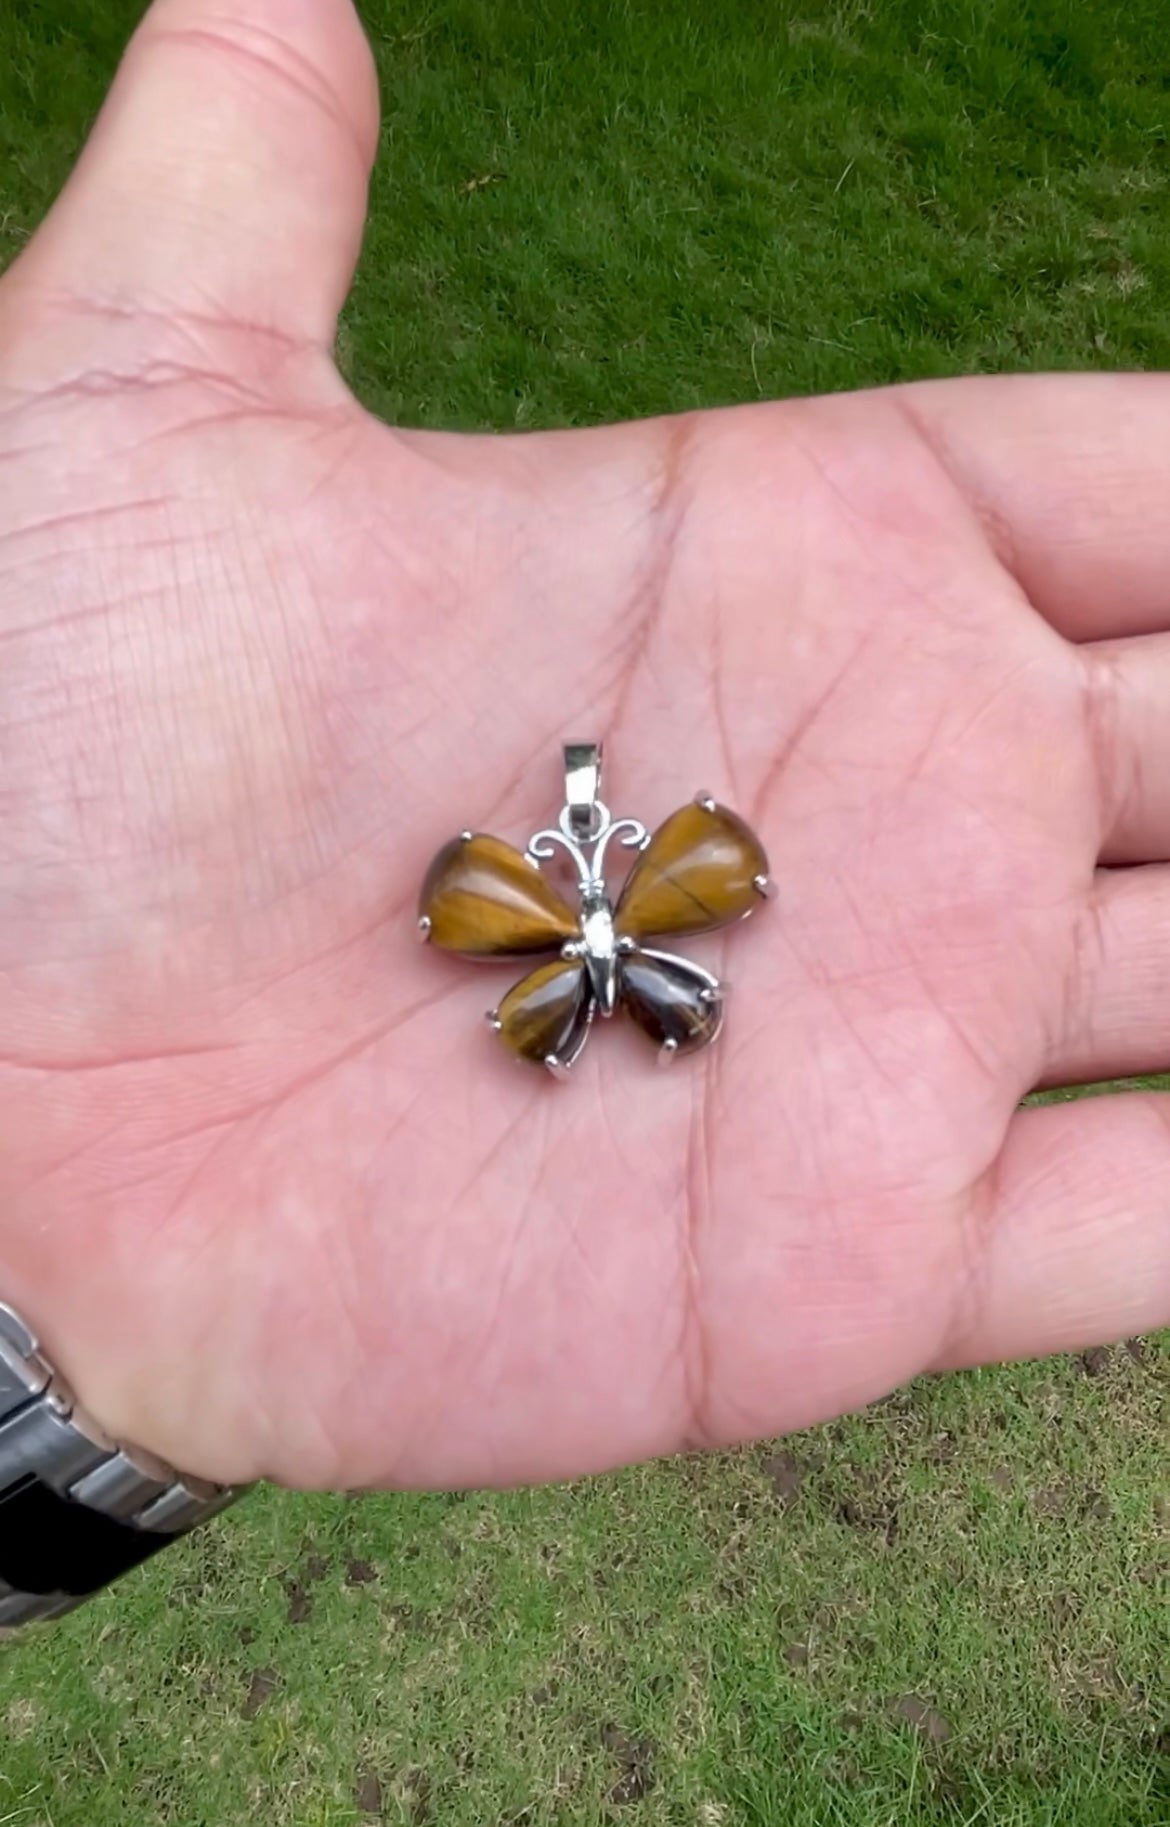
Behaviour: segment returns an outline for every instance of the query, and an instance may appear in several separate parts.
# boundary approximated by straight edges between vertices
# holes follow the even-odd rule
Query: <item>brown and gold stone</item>
[[[566,1065],[572,1061],[584,1043],[591,1015],[591,996],[585,963],[578,959],[558,959],[536,969],[518,983],[503,997],[494,1019],[502,1041],[514,1054],[539,1066],[552,1057]]]
[[[695,802],[679,809],[661,825],[629,875],[613,918],[617,933],[637,939],[668,933],[700,933],[734,922],[750,912],[761,896],[756,879],[767,877],[768,863],[761,843],[745,822],[726,807]]]
[[[566,902],[519,850],[492,835],[482,834],[454,839],[437,853],[424,880],[419,903],[420,921],[429,922],[428,938],[435,946],[471,957],[492,958],[555,950],[579,933],[578,919]]]
[[[684,962],[638,950],[622,956],[619,963],[619,1000],[633,1021],[660,1049],[665,1046],[680,1054],[700,1049],[716,1037],[722,1020],[722,1000],[702,974]]]

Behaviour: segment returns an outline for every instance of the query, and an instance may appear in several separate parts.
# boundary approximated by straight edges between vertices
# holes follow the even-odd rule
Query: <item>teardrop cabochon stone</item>
[[[715,1039],[723,1020],[723,999],[707,974],[683,959],[641,948],[619,958],[619,1001],[631,1019],[658,1048],[668,1047],[679,1054],[697,1051]]]
[[[498,958],[557,950],[565,941],[579,936],[578,917],[558,892],[521,852],[497,837],[479,834],[452,840],[437,853],[425,877],[419,901],[419,919],[429,922],[428,940],[439,948],[475,958]]]
[[[593,1010],[593,999],[585,965],[580,959],[558,959],[537,968],[514,986],[503,998],[494,1017],[501,1040],[517,1057],[542,1066],[551,1057],[567,1068],[578,1055],[587,1037]]]
[[[767,857],[759,840],[740,816],[722,806],[697,801],[677,810],[659,827],[631,871],[616,908],[614,922],[618,933],[638,940],[657,935],[707,932],[737,921],[752,911],[761,897],[756,878],[768,877]]]

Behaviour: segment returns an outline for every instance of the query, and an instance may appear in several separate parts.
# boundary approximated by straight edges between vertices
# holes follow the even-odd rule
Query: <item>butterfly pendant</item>
[[[669,817],[652,835],[636,818],[613,819],[600,798],[601,746],[576,743],[565,747],[566,802],[556,827],[536,833],[523,853],[497,837],[465,831],[438,851],[425,877],[419,901],[419,936],[443,950],[485,961],[555,953],[513,986],[487,1018],[512,1055],[564,1078],[581,1055],[595,1017],[610,1018],[619,1007],[655,1045],[662,1063],[710,1044],[721,1030],[725,990],[717,978],[688,959],[647,946],[646,941],[660,936],[705,933],[740,920],[774,892],[763,847],[744,821],[704,793]],[[614,841],[640,852],[614,905],[604,877],[607,848]],[[540,869],[560,851],[566,852],[576,868],[579,905],[576,911]]]

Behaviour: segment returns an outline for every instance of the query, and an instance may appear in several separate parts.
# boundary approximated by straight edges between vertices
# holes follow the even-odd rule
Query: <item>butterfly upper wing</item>
[[[614,913],[616,933],[637,940],[660,934],[696,934],[732,923],[750,912],[759,900],[758,880],[767,877],[768,865],[762,845],[744,821],[725,807],[696,802],[678,809],[656,831],[630,873]]]
[[[540,1066],[552,1062],[564,1068],[571,1066],[586,1043],[595,1005],[587,970],[582,959],[556,959],[537,968],[518,982],[503,998],[492,1020],[504,1044],[518,1057]]]
[[[618,999],[630,1018],[657,1046],[675,1054],[696,1051],[710,1043],[717,1036],[723,1020],[723,1000],[717,980],[690,961],[665,953],[644,948],[621,954],[618,961]]]
[[[429,941],[445,950],[476,958],[498,958],[551,951],[579,935],[579,918],[564,899],[519,850],[494,836],[482,834],[454,839],[437,853],[424,880],[419,903],[419,919],[426,922]]]

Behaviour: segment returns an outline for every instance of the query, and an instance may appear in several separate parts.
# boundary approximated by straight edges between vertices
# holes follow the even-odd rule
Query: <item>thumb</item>
[[[69,184],[13,272],[21,285],[120,314],[140,311],[229,322],[298,340],[328,344],[352,276],[364,222],[367,180],[376,145],[378,110],[372,57],[349,0],[155,0],[128,48],[111,92]]]

